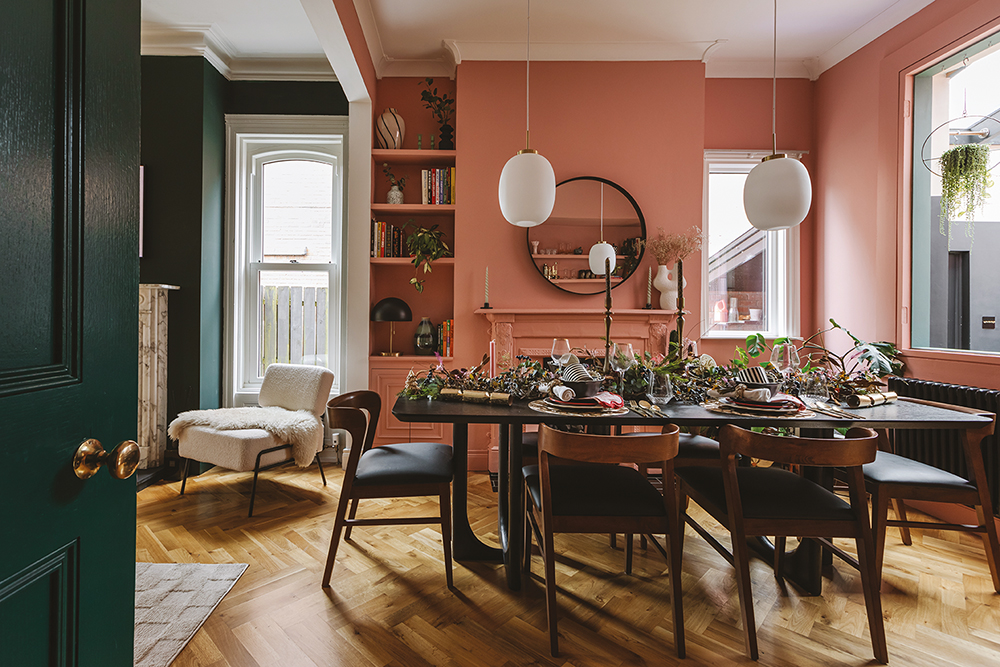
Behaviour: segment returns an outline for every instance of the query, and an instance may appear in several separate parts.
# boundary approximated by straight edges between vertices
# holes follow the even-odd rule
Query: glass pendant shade
[[[611,244],[602,241],[592,246],[589,252],[589,261],[590,271],[596,275],[604,276],[605,272],[605,260],[610,259],[610,270],[614,271],[616,264],[616,253],[615,249]]]
[[[777,157],[766,160],[755,166],[747,176],[743,191],[744,208],[748,219],[755,228],[767,231],[791,228],[802,222],[808,213],[811,203],[811,181],[805,166],[797,159],[785,157]]]
[[[532,227],[543,223],[552,212],[555,201],[556,187],[554,170],[548,160],[536,152],[522,151],[508,160],[501,173],[499,184],[499,202],[503,216],[509,223],[521,227]]]

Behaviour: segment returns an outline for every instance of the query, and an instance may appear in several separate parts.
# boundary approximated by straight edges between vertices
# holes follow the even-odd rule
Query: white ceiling
[[[774,0],[533,0],[531,4],[531,60],[705,60],[709,76],[770,76]],[[317,36],[299,0],[142,0],[143,54],[203,53],[230,78],[258,78],[286,73],[284,78],[332,78]],[[379,76],[453,75],[455,65],[463,60],[524,60],[528,0],[354,0]],[[929,4],[933,0],[781,0],[778,4],[778,54],[780,76],[816,76]]]

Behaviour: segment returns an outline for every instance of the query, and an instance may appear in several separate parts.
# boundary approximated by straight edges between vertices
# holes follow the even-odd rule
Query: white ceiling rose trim
[[[232,80],[302,80],[337,81],[336,77],[327,59],[319,56],[315,58],[265,55],[255,56],[245,56],[238,54],[231,42],[217,26],[200,24],[170,25],[143,22],[141,29],[141,55],[166,56],[202,56],[226,78]]]

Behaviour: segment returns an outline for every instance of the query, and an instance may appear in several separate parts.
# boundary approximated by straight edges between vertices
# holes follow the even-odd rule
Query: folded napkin
[[[622,408],[624,405],[624,401],[621,396],[607,391],[603,391],[592,397],[592,398],[603,407],[614,408]]]
[[[769,401],[770,397],[770,390],[767,388],[749,389],[743,384],[738,384],[735,388],[720,391],[713,389],[707,391],[708,396],[715,399],[726,398],[733,400],[740,400],[761,403],[765,403]]]
[[[556,385],[551,388],[552,395],[559,400],[566,402],[573,400],[575,397],[575,392],[570,388],[563,385]]]

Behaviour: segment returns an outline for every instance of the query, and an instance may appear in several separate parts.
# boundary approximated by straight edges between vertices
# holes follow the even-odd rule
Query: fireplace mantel
[[[573,347],[604,351],[604,309],[521,309],[493,308],[475,310],[476,315],[484,315],[491,324],[491,338],[495,340],[498,366],[501,370],[510,367],[516,356],[549,357],[553,338],[568,338]],[[676,311],[653,309],[612,310],[611,339],[616,342],[632,344],[637,353],[666,354],[670,331],[674,324]]]

